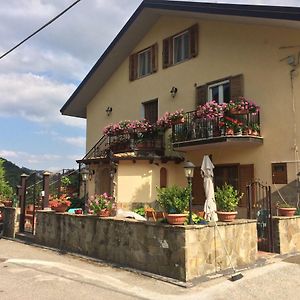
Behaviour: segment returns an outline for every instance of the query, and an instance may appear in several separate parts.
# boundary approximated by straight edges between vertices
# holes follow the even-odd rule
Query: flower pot
[[[6,200],[1,202],[3,203],[5,207],[12,207],[13,203],[11,200]]]
[[[226,131],[226,135],[234,135],[234,131],[233,128],[227,128]]]
[[[245,109],[239,109],[233,108],[229,110],[230,114],[235,115],[244,115],[249,113],[249,111]]]
[[[100,217],[109,217],[110,215],[110,214],[109,210],[105,209],[103,209],[99,211],[98,210],[97,215]]]
[[[280,216],[284,216],[289,217],[295,216],[294,215],[296,211],[296,208],[291,207],[289,208],[278,208],[278,212]]]
[[[50,207],[56,212],[66,212],[68,208],[69,207],[65,204],[60,204],[56,207]]]
[[[255,130],[253,130],[252,133],[253,136],[259,136],[259,132]]]
[[[166,217],[167,220],[170,225],[183,225],[186,219],[187,215],[188,214],[167,214]]]
[[[173,125],[176,125],[184,123],[185,120],[184,117],[180,119],[177,119],[173,121],[172,122]]]
[[[217,211],[217,213],[219,221],[224,222],[231,222],[236,218],[237,212],[238,211],[232,212],[223,212]]]

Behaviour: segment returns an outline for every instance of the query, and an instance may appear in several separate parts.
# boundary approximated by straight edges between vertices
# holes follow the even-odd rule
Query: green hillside
[[[16,185],[20,184],[20,175],[24,173],[29,174],[30,174],[36,171],[32,170],[31,170],[24,167],[21,168],[16,165],[13,163],[3,158],[0,158],[4,160],[5,177],[6,179],[9,183],[11,187],[15,190]]]

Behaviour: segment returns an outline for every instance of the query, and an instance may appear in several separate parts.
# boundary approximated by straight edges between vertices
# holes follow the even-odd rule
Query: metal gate
[[[273,235],[272,213],[271,196],[271,187],[263,184],[257,180],[248,185],[247,186],[248,208],[248,212],[247,214],[249,219],[257,219],[258,251],[274,252]]]
[[[41,209],[42,205],[41,193],[43,188],[43,181],[41,176],[37,173],[32,173],[27,177],[26,181],[24,197],[24,204],[22,213],[23,217],[21,219],[23,222],[22,227],[24,232],[34,233],[35,220],[36,210]]]

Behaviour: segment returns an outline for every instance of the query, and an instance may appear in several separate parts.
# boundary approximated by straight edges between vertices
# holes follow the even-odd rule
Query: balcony
[[[129,152],[135,152],[137,155],[149,153],[155,154],[160,156],[164,155],[164,136],[158,133],[154,132],[150,134],[141,133],[123,134],[120,135],[110,136],[108,140],[109,149],[115,154]]]
[[[196,111],[193,111],[186,113],[184,122],[179,124],[173,125],[172,130],[172,141],[174,149],[187,150],[196,149],[200,147],[203,148],[206,146],[212,147],[213,146],[228,145],[236,143],[240,144],[255,145],[263,143],[263,139],[260,134],[260,121],[259,112],[255,114],[251,113],[228,114],[223,116],[210,119],[197,117]]]

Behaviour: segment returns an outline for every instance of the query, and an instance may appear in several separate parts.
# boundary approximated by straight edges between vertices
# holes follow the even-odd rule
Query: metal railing
[[[220,118],[207,119],[203,118],[196,118],[196,111],[191,111],[186,113],[185,117],[184,122],[179,124],[173,125],[172,130],[172,139],[173,143],[180,142],[184,142],[194,140],[202,140],[228,136],[228,130],[230,127],[225,124],[229,118],[238,122],[242,124],[243,128],[252,128],[256,125],[260,126],[260,120],[259,113],[255,114],[250,113],[237,115],[231,115],[225,116],[225,123],[224,121],[224,117]],[[243,134],[242,129],[239,133],[235,132],[234,135],[240,134],[241,135]],[[258,130],[258,136],[260,133]]]

